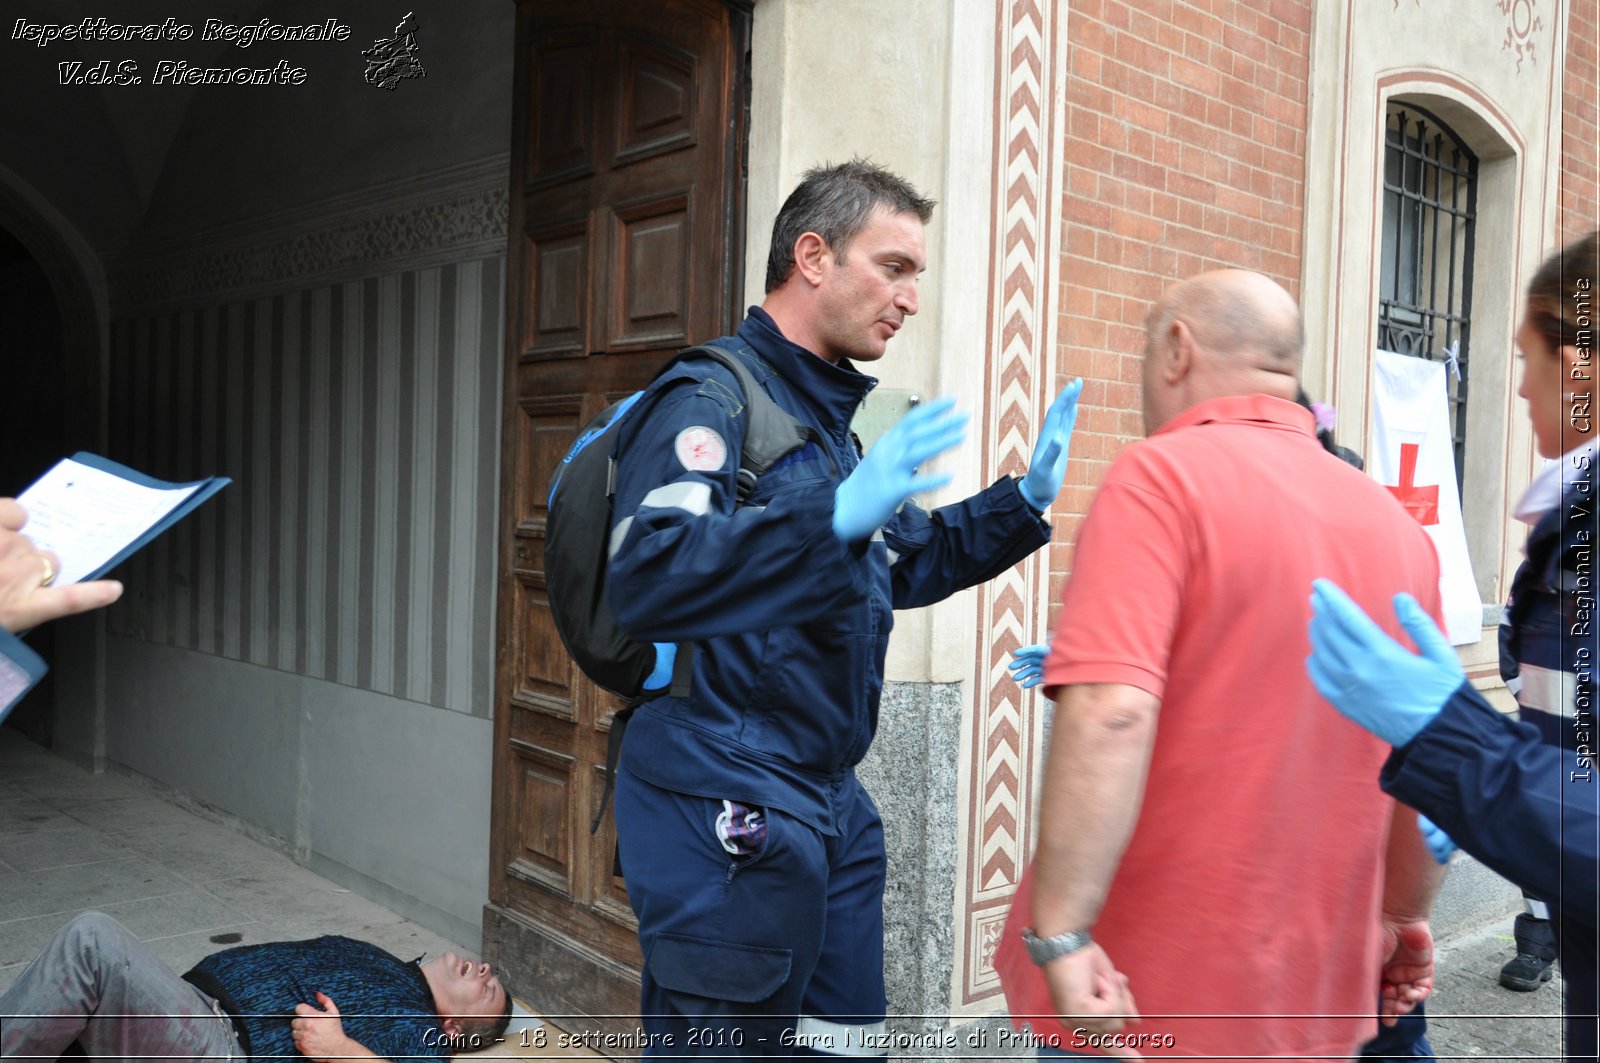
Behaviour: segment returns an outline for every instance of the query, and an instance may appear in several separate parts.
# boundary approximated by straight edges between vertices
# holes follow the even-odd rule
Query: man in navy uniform
[[[672,690],[638,708],[624,737],[614,799],[620,856],[645,958],[641,1011],[657,1052],[669,1055],[787,1056],[793,1044],[858,1053],[885,1020],[882,905],[886,865],[881,819],[855,772],[875,732],[893,609],[926,605],[995,576],[1047,542],[1050,529],[1042,514],[1061,486],[1080,382],[1069,385],[1051,406],[1026,477],[1006,477],[966,500],[928,512],[907,499],[950,480],[917,469],[963,440],[965,419],[947,398],[918,406],[862,456],[849,424],[875,381],[854,363],[876,361],[919,305],[918,276],[926,266],[924,230],[934,205],[895,174],[859,161],[808,172],[776,218],[763,305],[751,308],[737,334],[714,342],[742,357],[775,403],[815,432],[812,441],[772,466],[741,505],[737,493],[744,404],[734,374],[706,360],[683,362],[654,384],[622,435],[609,578],[610,606],[624,632],[641,642],[692,644]]]

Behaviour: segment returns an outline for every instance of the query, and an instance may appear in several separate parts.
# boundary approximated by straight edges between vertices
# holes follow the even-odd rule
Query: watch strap
[[[1078,951],[1092,943],[1093,940],[1088,929],[1071,930],[1046,938],[1039,938],[1031,928],[1024,928],[1021,935],[1023,943],[1031,959],[1036,965],[1043,966],[1062,956]]]

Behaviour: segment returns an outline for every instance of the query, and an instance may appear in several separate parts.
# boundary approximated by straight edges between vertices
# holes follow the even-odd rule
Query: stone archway
[[[90,246],[44,197],[9,170],[0,165],[0,346],[0,448],[0,493],[14,494],[61,456],[82,449],[104,449],[103,369],[107,347],[108,302],[103,270]],[[37,742],[95,767],[103,754],[102,621],[98,616],[48,626],[30,637],[30,643],[52,664],[71,661],[72,668],[58,668],[15,710],[9,722]]]

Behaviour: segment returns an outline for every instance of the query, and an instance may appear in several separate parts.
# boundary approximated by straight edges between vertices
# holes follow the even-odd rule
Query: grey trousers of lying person
[[[100,912],[85,912],[70,920],[0,998],[0,1059],[58,1058],[77,1040],[89,1056],[147,1060],[244,1059],[230,1020],[211,998],[177,976],[124,926]]]

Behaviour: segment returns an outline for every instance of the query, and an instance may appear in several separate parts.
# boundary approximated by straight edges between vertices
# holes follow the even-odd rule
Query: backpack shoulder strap
[[[741,504],[753,490],[756,480],[781,458],[809,442],[821,443],[818,432],[800,422],[772,400],[747,363],[745,354],[712,345],[699,345],[684,349],[674,361],[695,357],[706,357],[719,363],[736,377],[744,398],[746,422],[738,479]],[[767,371],[772,372],[756,352],[750,351],[747,356]]]

